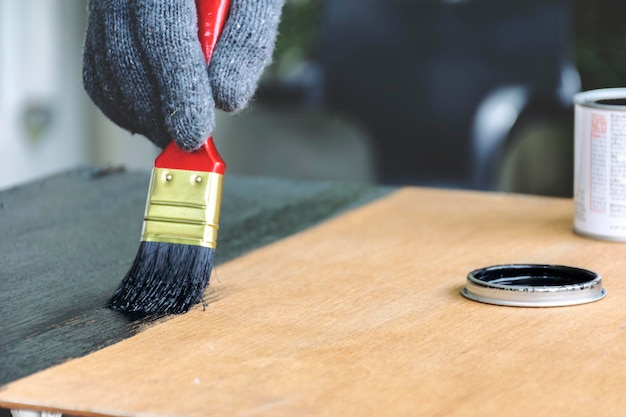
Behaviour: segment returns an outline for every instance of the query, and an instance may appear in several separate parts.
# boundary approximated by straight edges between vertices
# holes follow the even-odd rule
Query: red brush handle
[[[196,0],[196,4],[198,16],[198,35],[207,64],[208,64],[228,14],[230,4],[230,0]]]
[[[226,166],[216,149],[212,137],[209,137],[198,151],[186,152],[182,150],[172,141],[158,157],[155,161],[155,167],[160,168],[180,169],[187,170],[213,172],[224,174]],[[205,58],[208,64],[228,14],[230,0],[196,0],[196,4],[198,16],[198,35]]]

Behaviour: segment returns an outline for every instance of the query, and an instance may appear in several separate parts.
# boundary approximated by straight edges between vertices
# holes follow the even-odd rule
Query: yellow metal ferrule
[[[216,248],[218,227],[222,194],[223,175],[211,172],[207,172],[158,168],[153,168],[143,226],[142,241],[172,243]]]

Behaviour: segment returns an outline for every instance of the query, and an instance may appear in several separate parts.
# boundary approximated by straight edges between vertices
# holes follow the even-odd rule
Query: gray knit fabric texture
[[[83,54],[83,82],[88,95],[107,117],[126,130],[143,135],[163,149],[173,138],[182,149],[189,150],[197,149],[210,135],[214,126],[214,108],[234,113],[245,107],[254,94],[263,70],[271,61],[283,0],[232,0],[229,15],[208,67],[205,62],[197,35],[197,14],[194,0],[90,0],[88,8],[89,16]]]

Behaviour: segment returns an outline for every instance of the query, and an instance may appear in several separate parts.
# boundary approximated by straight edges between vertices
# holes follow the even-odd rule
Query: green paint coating
[[[149,173],[114,172],[109,175],[93,175],[93,169],[72,171],[20,187],[0,192],[0,386],[71,358],[80,357],[131,336],[149,324],[145,319],[133,320],[103,307],[132,262],[138,247],[149,179]],[[217,256],[217,264],[230,260],[248,251],[294,233],[347,209],[357,206],[387,193],[389,189],[362,185],[327,182],[313,182],[225,176]]]

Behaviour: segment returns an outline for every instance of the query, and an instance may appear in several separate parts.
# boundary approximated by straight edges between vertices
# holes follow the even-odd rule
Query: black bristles
[[[214,249],[198,246],[157,242],[141,242],[140,246],[132,266],[108,302],[107,307],[117,311],[143,315],[178,314],[184,313],[201,300],[204,291],[209,281],[214,262],[215,253]]]

